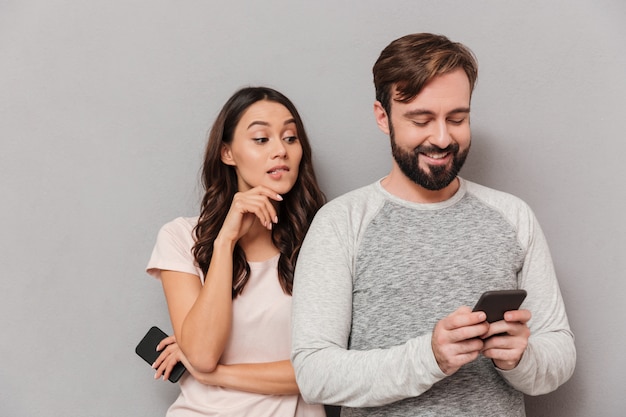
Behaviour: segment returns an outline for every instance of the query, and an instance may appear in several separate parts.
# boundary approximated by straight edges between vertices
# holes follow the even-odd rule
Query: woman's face
[[[294,118],[287,108],[280,104],[272,101],[262,100],[251,105],[243,114],[235,129],[232,142],[223,146],[221,158],[224,163],[234,167],[237,174],[239,191],[246,191],[257,186],[262,185],[281,195],[289,192],[297,180],[302,153],[302,148],[298,135]]]

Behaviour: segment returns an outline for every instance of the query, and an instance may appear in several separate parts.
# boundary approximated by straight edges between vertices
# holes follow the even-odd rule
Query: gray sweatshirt
[[[343,405],[342,416],[525,416],[523,394],[536,395],[553,391],[570,377],[574,369],[576,356],[574,343],[546,241],[531,209],[516,197],[461,179],[458,192],[447,201],[433,204],[411,203],[391,195],[378,182],[351,192],[328,203],[319,211],[310,228],[300,253],[296,269],[293,296],[293,345],[292,360],[303,397],[309,402]],[[435,323],[463,305],[473,306],[483,291],[524,288],[529,294],[522,307],[531,311],[529,345],[517,367],[509,371],[500,370],[482,356],[450,376],[443,374],[436,362],[431,347],[431,336]]]

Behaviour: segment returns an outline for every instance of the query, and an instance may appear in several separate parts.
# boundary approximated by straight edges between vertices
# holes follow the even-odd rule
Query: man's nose
[[[431,138],[430,142],[441,149],[445,149],[451,144],[452,140],[448,127],[447,122],[443,121],[436,124],[436,130],[433,134]]]

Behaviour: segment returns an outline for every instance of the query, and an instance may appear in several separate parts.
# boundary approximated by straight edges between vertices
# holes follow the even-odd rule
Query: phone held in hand
[[[482,311],[486,313],[487,317],[486,321],[490,323],[502,320],[504,319],[504,313],[508,311],[518,310],[527,295],[526,291],[522,289],[517,289],[513,290],[508,290],[488,291],[482,294],[472,311]]]
[[[151,366],[157,359],[161,352],[156,350],[157,345],[168,335],[157,327],[153,325],[136,347],[135,352]],[[172,370],[168,379],[173,383],[177,382],[184,373],[186,369],[182,363],[178,362]]]

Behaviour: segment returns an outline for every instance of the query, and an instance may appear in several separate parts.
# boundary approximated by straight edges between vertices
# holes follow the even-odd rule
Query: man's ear
[[[236,165],[234,159],[233,161],[232,152],[230,146],[226,145],[223,145],[221,149],[221,160],[224,164],[232,166]]]
[[[388,113],[387,113],[380,102],[376,101],[374,104],[374,113],[376,121],[379,127],[382,132],[388,135],[390,134]]]

